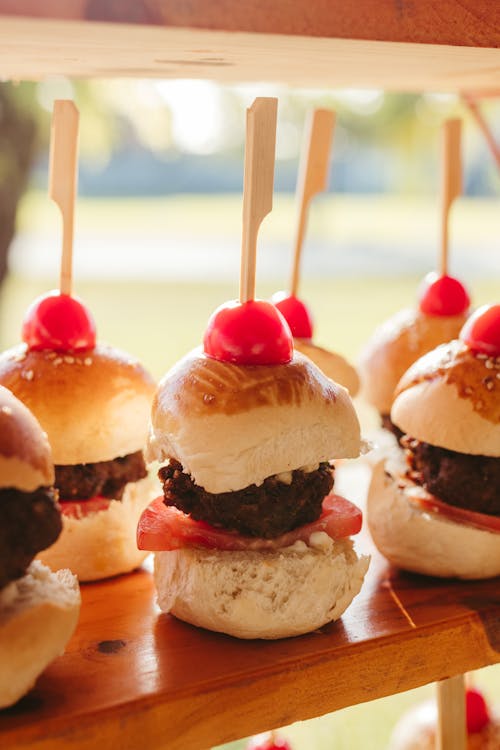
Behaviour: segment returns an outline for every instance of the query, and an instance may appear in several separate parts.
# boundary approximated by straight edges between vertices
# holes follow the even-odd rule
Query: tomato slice
[[[93,496],[95,497],[84,500],[63,500],[59,499],[59,503],[62,515],[67,517],[76,518],[81,518],[105,510],[107,510],[112,500],[101,496]]]
[[[312,533],[323,531],[333,539],[340,539],[359,533],[362,523],[362,511],[348,500],[338,495],[329,494],[323,502],[323,510],[319,519],[273,539],[244,536],[235,532],[214,527],[202,521],[197,521],[173,506],[165,506],[162,495],[147,507],[139,521],[137,535],[137,544],[139,549],[151,551],[161,551],[179,549],[185,547],[196,547],[225,550],[275,550],[294,544],[297,540],[307,541]]]
[[[474,527],[494,533],[500,533],[500,517],[490,515],[455,507],[444,502],[429,493],[408,493],[409,501],[421,510],[438,515],[451,521]]]

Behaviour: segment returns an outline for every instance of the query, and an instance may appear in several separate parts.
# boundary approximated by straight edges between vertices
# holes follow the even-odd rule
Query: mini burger
[[[62,523],[53,488],[54,473],[49,444],[39,424],[27,408],[6,389],[0,386],[0,708],[12,705],[33,686],[38,676],[53,659],[62,653],[76,626],[80,607],[80,595],[77,580],[68,570],[61,570],[56,573],[34,559],[37,554],[54,543],[61,532]]]
[[[361,511],[346,499],[332,494],[334,479],[330,458],[357,458],[361,449],[360,426],[347,390],[328,379],[308,358],[296,353],[284,364],[238,364],[207,356],[207,338],[204,352],[197,348],[173,367],[160,383],[153,402],[148,457],[163,464],[159,472],[164,492],[144,513],[138,527],[138,546],[155,552],[155,577],[160,608],[187,622],[242,638],[272,639],[303,634],[339,618],[360,589],[369,560],[356,554],[350,536],[361,530]]]
[[[467,318],[469,299],[468,295],[461,283],[452,277],[429,274],[424,281],[419,294],[419,305],[415,308],[409,308],[401,310],[379,326],[361,353],[359,368],[361,379],[361,392],[365,400],[379,412],[383,427],[392,432],[399,438],[401,434],[391,420],[390,413],[396,387],[399,381],[408,368],[419,358],[436,347],[457,337]]]
[[[394,564],[404,569],[435,576],[480,579],[500,575],[500,304],[481,308],[468,320],[458,339],[440,346],[417,361],[400,380],[391,412],[391,419],[404,435],[400,442],[404,450],[395,449],[393,456],[375,467],[368,498],[368,522],[376,546]]]
[[[40,555],[40,559],[52,568],[69,567],[81,581],[92,581],[131,571],[140,565],[146,554],[136,548],[135,531],[140,514],[152,499],[154,480],[148,476],[142,450],[146,442],[149,416],[155,383],[138,361],[113,347],[97,343],[87,334],[80,338],[80,347],[66,337],[54,338],[51,318],[47,324],[38,299],[38,312],[35,316],[28,311],[26,320],[36,320],[35,334],[24,326],[23,335],[25,343],[0,354],[0,383],[9,388],[33,413],[47,433],[55,465],[55,485],[63,517],[63,530],[56,543]],[[69,318],[61,316],[61,295],[55,295],[57,324]],[[64,302],[72,313],[76,299],[68,297]],[[40,320],[45,320],[44,336],[39,336]],[[45,333],[52,326],[52,336]]]

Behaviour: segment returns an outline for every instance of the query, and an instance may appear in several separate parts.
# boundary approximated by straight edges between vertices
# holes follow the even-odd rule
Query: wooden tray
[[[500,581],[451,583],[395,572],[373,549],[367,534],[356,543],[360,551],[370,551],[374,557],[364,587],[340,621],[309,635],[275,642],[243,641],[199,630],[158,612],[151,574],[146,570],[101,583],[82,586],[83,602],[80,624],[66,652],[41,677],[35,690],[15,707],[0,713],[0,747],[49,749],[70,748],[202,750],[230,740],[401,691],[500,661]],[[367,469],[360,467],[339,473],[339,484],[352,488],[350,496],[360,503],[366,487]]]

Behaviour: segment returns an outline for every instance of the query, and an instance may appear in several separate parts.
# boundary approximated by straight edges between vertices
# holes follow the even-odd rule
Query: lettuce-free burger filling
[[[190,475],[183,472],[183,466],[177,461],[171,458],[169,464],[159,470],[159,477],[163,485],[164,504],[175,506],[195,519],[245,535],[266,538],[273,538],[319,518],[324,498],[332,489],[334,483],[333,468],[327,463],[321,463],[318,469],[307,473],[301,470],[293,470],[284,482],[284,475],[268,477],[259,487],[254,484],[237,491],[215,494],[207,492],[195,483]]]
[[[118,500],[122,498],[126,483],[134,482],[146,477],[147,473],[142,451],[137,452],[108,461],[74,465],[55,465],[55,485],[59,492],[60,500],[86,500],[99,495],[106,498]]]
[[[411,480],[422,486],[429,492],[450,505],[484,514],[500,516],[500,458],[496,457],[467,454],[450,450],[419,441],[405,434],[401,442],[406,452],[406,459],[409,466],[408,475]]]

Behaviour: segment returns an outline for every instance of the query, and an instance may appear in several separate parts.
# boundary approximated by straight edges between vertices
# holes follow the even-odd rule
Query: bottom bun
[[[437,707],[435,701],[428,701],[412,709],[399,720],[392,734],[388,750],[435,750],[437,746],[436,728],[437,724]],[[466,750],[500,750],[500,724],[499,717],[493,716],[490,721],[481,731],[468,734]]]
[[[80,608],[80,594],[77,579],[67,569],[54,573],[38,561],[33,561],[24,577],[10,584],[0,592],[0,709],[12,705],[32,688],[37,678],[49,663],[64,652],[65,647],[76,626]]]
[[[387,464],[383,460],[374,467],[367,502],[367,521],[374,542],[379,550],[391,563],[405,570],[439,577],[467,579],[484,579],[500,575],[500,534],[479,529],[443,518],[421,510],[408,502],[407,495],[409,487],[387,472]]]
[[[360,590],[369,562],[369,557],[357,557],[351,539],[334,542],[325,534],[320,532],[313,547],[300,542],[278,551],[226,551],[186,548],[178,550],[155,553],[155,578],[160,608],[191,624],[245,639],[261,638],[274,639],[304,634],[339,618]]]
[[[149,504],[157,493],[156,481],[149,476],[139,481],[127,484],[121,501],[111,501],[108,508],[79,518],[63,516],[63,529],[56,543],[38,555],[40,560],[54,569],[69,568],[82,582],[98,580],[129,572],[138,567],[149,553],[137,549],[136,532],[138,521],[143,511]]]

